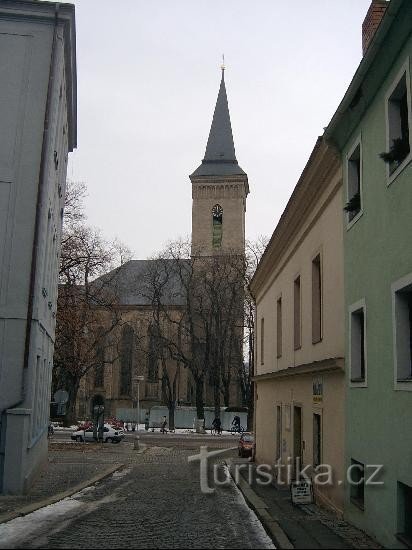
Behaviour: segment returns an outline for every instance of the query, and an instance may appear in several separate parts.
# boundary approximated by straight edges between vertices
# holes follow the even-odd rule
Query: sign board
[[[317,378],[313,378],[312,385],[313,383],[313,404],[321,404],[323,401],[323,377],[315,377]]]
[[[295,481],[291,483],[291,493],[292,503],[296,505],[300,505],[309,504],[313,503],[313,495],[312,486],[311,482],[304,480],[298,480],[300,481]]]

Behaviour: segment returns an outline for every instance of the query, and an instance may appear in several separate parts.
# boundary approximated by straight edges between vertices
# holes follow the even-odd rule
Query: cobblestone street
[[[175,447],[170,439],[167,447],[151,446],[143,452],[134,452],[131,443],[103,447],[100,453],[87,453],[89,462],[98,461],[102,464],[116,461],[125,464],[124,468],[101,482],[50,508],[48,516],[45,508],[23,518],[19,518],[0,527],[0,548],[22,547],[33,548],[271,548],[273,544],[233,483],[227,487],[219,487],[213,495],[202,495],[199,484],[199,463],[188,464],[187,457],[198,452],[183,446]],[[68,465],[73,459],[69,453],[66,459]]]

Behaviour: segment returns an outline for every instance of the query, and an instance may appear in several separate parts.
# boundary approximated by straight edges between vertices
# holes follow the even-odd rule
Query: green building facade
[[[326,138],[342,153],[345,215],[344,228],[346,338],[346,464],[349,471],[346,483],[345,515],[346,519],[376,538],[383,546],[393,548],[412,548],[412,211],[412,118],[411,114],[412,0],[391,0],[346,94],[326,131]],[[374,478],[370,478],[377,469],[374,465],[383,465],[382,469]],[[376,486],[372,482],[384,482]]]

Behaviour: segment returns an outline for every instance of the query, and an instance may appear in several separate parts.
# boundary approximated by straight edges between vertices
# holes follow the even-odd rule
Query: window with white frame
[[[393,286],[393,299],[394,333],[395,359],[396,371],[395,375],[398,382],[412,381],[412,279],[409,283],[402,286],[402,282]]]
[[[358,307],[354,306],[350,311],[350,374],[351,382],[356,383],[364,383],[366,378],[366,318],[364,305],[363,304]]]
[[[352,221],[362,210],[361,179],[361,144],[359,142],[348,156],[347,161],[347,202],[344,209],[347,213],[348,218],[348,222]]]
[[[387,98],[387,143],[388,151],[380,154],[381,158],[388,164],[389,175],[393,174],[408,156],[410,152],[410,129],[409,121],[410,117],[409,108],[408,93],[409,71],[405,68],[401,76],[392,89]]]

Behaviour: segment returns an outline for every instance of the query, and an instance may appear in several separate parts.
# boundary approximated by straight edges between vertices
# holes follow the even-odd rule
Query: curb
[[[17,510],[6,514],[0,515],[0,524],[8,522],[19,517],[25,516],[39,509],[50,505],[71,496],[89,486],[90,486],[107,477],[124,466],[124,464],[117,464],[90,478],[65,491],[49,497],[40,501],[24,506]]]
[[[294,549],[294,547],[276,519],[269,514],[268,507],[265,503],[255,492],[247,482],[240,476],[237,481],[233,473],[232,464],[228,464],[230,473],[234,482],[243,495],[249,507],[253,510],[278,549]]]

